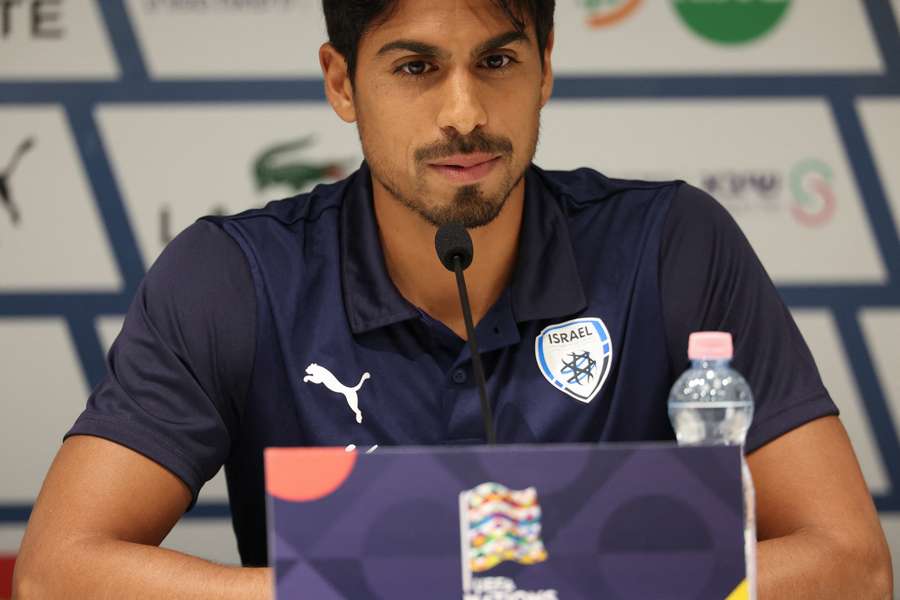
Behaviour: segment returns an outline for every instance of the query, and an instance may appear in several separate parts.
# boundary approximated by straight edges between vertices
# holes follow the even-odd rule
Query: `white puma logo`
[[[358,405],[358,398],[357,393],[364,383],[371,375],[366,371],[361,377],[359,382],[355,387],[351,388],[344,385],[327,369],[315,363],[311,363],[306,369],[307,374],[303,379],[304,384],[310,382],[317,384],[322,384],[328,389],[333,392],[341,394],[345,397],[347,403],[355,415],[357,424],[362,422],[362,414]]]

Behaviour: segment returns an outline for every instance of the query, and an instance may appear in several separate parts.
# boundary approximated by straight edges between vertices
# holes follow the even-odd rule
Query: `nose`
[[[447,76],[442,94],[443,100],[438,117],[438,125],[445,134],[449,136],[469,134],[478,127],[486,125],[487,119],[487,114],[478,92],[477,82],[471,74],[465,69],[457,69]]]

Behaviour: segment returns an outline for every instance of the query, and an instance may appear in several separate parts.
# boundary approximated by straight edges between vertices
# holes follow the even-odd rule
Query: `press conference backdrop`
[[[355,128],[340,121],[324,101],[316,51],[324,36],[324,21],[316,0],[20,0],[0,3],[0,485],[0,554],[15,555],[33,500],[63,434],[104,372],[104,358],[142,275],[170,238],[202,214],[241,211],[349,174],[362,159]],[[813,351],[825,383],[839,405],[895,553],[900,556],[900,318],[900,108],[899,0],[557,0],[554,98],[544,111],[537,163],[549,169],[586,165],[617,177],[682,178],[713,193],[737,219],[781,291]],[[165,540],[167,545],[217,560],[237,562],[221,474],[204,489],[199,503]]]

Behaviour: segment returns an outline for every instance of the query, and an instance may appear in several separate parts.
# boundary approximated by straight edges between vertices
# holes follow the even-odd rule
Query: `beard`
[[[436,228],[452,222],[461,224],[468,229],[478,228],[489,224],[499,215],[511,193],[521,181],[536,149],[537,133],[528,148],[528,159],[516,172],[512,172],[513,144],[507,137],[489,135],[477,129],[466,136],[459,136],[423,147],[415,151],[416,176],[412,191],[406,192],[390,178],[377,159],[369,162],[372,175],[395,199]],[[430,194],[426,182],[426,173],[429,161],[457,154],[470,154],[476,152],[498,154],[505,171],[498,189],[490,193],[479,183],[457,187],[450,201],[445,203],[430,203],[423,200]],[[370,153],[365,151],[367,162],[370,158]]]

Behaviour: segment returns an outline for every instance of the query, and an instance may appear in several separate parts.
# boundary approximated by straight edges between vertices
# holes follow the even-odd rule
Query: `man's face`
[[[507,16],[488,0],[400,0],[386,22],[368,31],[360,41],[353,87],[353,99],[363,151],[376,183],[436,227],[455,220],[470,228],[488,224],[499,212],[511,191],[518,185],[535,152],[539,126],[539,111],[549,96],[552,82],[548,55],[543,70],[533,27],[530,23],[524,34],[518,34]]]

